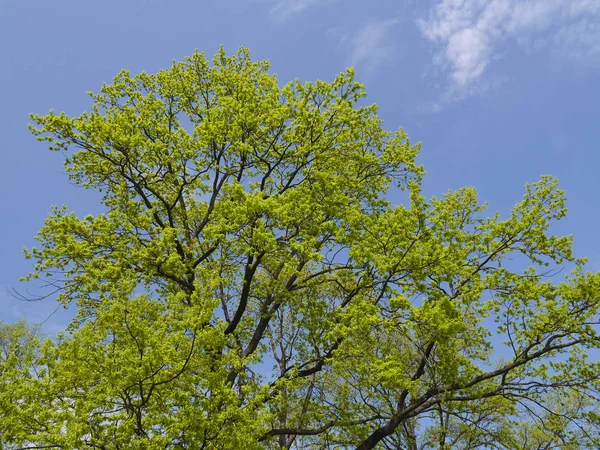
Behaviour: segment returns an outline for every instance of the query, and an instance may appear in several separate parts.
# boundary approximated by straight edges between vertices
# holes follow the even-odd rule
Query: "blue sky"
[[[404,127],[413,141],[424,143],[420,161],[426,169],[425,193],[438,195],[461,186],[475,186],[493,210],[507,211],[524,193],[523,185],[547,173],[558,176],[569,200],[569,216],[553,229],[558,233],[574,233],[576,253],[590,257],[590,270],[600,270],[600,239],[597,195],[600,185],[600,124],[600,0],[336,0],[221,0],[217,1],[165,0],[105,0],[101,2],[22,0],[0,0],[0,125],[2,139],[0,150],[0,187],[2,211],[0,223],[0,320],[10,322],[22,316],[33,322],[45,321],[57,306],[51,299],[35,303],[19,302],[6,293],[8,288],[32,289],[17,281],[32,268],[22,255],[22,247],[34,245],[34,238],[51,206],[64,203],[81,215],[99,211],[97,195],[69,184],[63,172],[61,155],[50,152],[27,131],[28,112],[45,113],[51,108],[76,115],[92,106],[85,92],[95,91],[122,69],[153,72],[198,49],[212,55],[222,44],[229,54],[241,46],[249,47],[255,59],[269,59],[281,83],[297,77],[304,80],[329,79],[346,67],[355,65],[358,79],[366,84],[370,102],[378,103],[387,128]],[[60,311],[45,322],[45,330],[53,334],[65,325],[69,313]]]

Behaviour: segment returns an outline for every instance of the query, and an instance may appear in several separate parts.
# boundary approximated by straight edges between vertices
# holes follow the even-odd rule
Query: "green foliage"
[[[153,75],[121,73],[93,97],[92,111],[73,117],[63,114],[33,115],[32,132],[54,150],[65,151],[67,172],[74,183],[101,191],[106,213],[80,218],[63,207],[53,208],[38,236],[39,246],[26,252],[36,265],[28,279],[49,277],[64,305],[76,304],[78,314],[66,331],[42,344],[23,324],[2,326],[0,380],[0,439],[5,446],[74,449],[434,448],[582,448],[599,444],[596,414],[599,364],[587,355],[597,351],[600,275],[584,272],[584,261],[571,255],[572,238],[549,234],[550,223],[566,215],[565,197],[551,176],[529,186],[523,199],[503,221],[498,214],[488,215],[471,187],[427,200],[419,189],[424,170],[415,162],[420,146],[411,144],[403,130],[385,132],[375,105],[361,106],[366,93],[349,68],[330,82],[279,84],[266,62],[253,62],[245,49],[230,57],[220,50],[211,63],[199,52]],[[391,205],[386,195],[392,183],[406,195],[407,204]],[[559,281],[549,276],[558,265],[574,267],[572,274]],[[525,271],[510,261],[516,257],[527,262]]]

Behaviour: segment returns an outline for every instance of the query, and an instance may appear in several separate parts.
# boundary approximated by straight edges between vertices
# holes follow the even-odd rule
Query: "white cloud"
[[[347,48],[349,55],[349,64],[365,70],[365,74],[368,76],[372,75],[382,63],[393,58],[398,51],[397,43],[390,39],[390,33],[393,27],[400,23],[400,20],[396,18],[381,20],[372,20],[367,22],[351,36],[336,29],[329,30],[331,34],[337,35],[340,45]]]
[[[435,64],[447,72],[450,80],[449,91],[453,91],[455,97],[465,96],[478,84],[485,84],[485,74],[499,54],[500,44],[513,38],[518,45],[537,50],[550,47],[552,55],[585,64],[600,64],[600,0],[443,0],[431,8],[427,19],[418,21],[418,25],[425,37],[435,44]]]
[[[456,32],[449,37],[446,50],[446,57],[454,64],[454,70],[452,74],[453,79],[459,86],[463,86],[482,75],[489,62],[490,56],[489,37],[479,29],[467,28]]]

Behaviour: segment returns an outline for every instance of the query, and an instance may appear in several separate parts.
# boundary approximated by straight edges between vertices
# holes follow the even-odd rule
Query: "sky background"
[[[92,107],[86,91],[96,91],[124,68],[133,72],[156,72],[198,49],[210,56],[222,45],[229,54],[243,46],[250,48],[254,59],[268,59],[282,84],[297,77],[303,80],[330,79],[348,66],[355,66],[358,80],[366,83],[369,101],[378,104],[387,129],[405,128],[412,141],[424,144],[419,160],[426,168],[425,192],[433,196],[464,186],[475,186],[492,209],[505,213],[522,198],[525,183],[537,181],[542,173],[556,175],[568,197],[569,214],[552,231],[574,235],[576,255],[590,257],[589,270],[600,270],[600,215],[597,198],[600,185],[600,0],[221,0],[215,1],[151,0],[56,1],[0,0],[0,203],[0,321],[11,322],[23,317],[32,322],[44,322],[45,331],[52,334],[65,327],[70,313],[62,310],[51,316],[57,305],[52,299],[31,303],[16,300],[7,291],[35,289],[17,280],[31,270],[31,263],[25,260],[22,249],[34,245],[34,239],[52,205],[66,204],[80,216],[99,211],[98,194],[70,185],[62,169],[62,157],[36,141],[27,129],[28,114],[54,110],[76,115]]]

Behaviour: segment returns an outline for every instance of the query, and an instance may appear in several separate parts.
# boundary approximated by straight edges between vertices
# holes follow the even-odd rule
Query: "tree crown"
[[[66,333],[30,350],[27,365],[12,365],[0,377],[15,388],[0,394],[7,425],[0,426],[0,436],[7,442],[65,448],[359,448],[535,448],[532,443],[596,446],[595,413],[599,366],[585,354],[597,348],[600,276],[584,271],[584,261],[572,255],[572,237],[549,234],[549,225],[566,214],[565,197],[551,176],[527,186],[525,196],[505,220],[487,211],[471,187],[428,199],[420,191],[423,169],[415,162],[420,146],[411,144],[404,130],[385,131],[375,105],[362,106],[365,91],[350,68],[330,82],[301,83],[297,80],[280,87],[267,62],[253,62],[246,48],[229,57],[221,48],[211,63],[199,52],[155,74],[122,72],[95,94],[91,111],[73,117],[63,114],[33,115],[32,132],[53,149],[67,152],[65,166],[72,182],[103,192],[104,213],[80,218],[63,207],[53,208],[38,236],[40,246],[26,252],[36,265],[29,279],[44,275],[65,305],[76,303],[79,312]],[[572,274],[559,281],[549,278],[552,269],[565,263],[574,267]],[[393,183],[405,194],[406,204],[393,205],[386,194]],[[509,260],[518,254],[530,267],[519,271]],[[531,417],[529,422],[517,423],[522,414]]]

